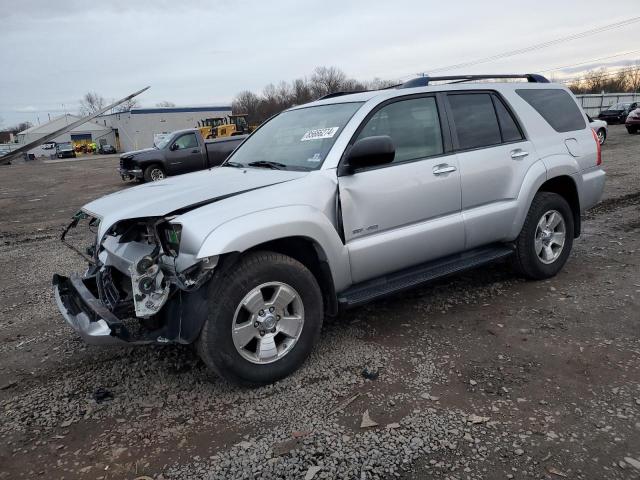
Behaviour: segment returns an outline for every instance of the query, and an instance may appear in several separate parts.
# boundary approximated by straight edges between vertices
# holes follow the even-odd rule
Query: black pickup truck
[[[198,129],[188,129],[175,132],[152,148],[124,153],[120,157],[119,173],[123,180],[157,181],[167,177],[218,166],[225,160],[228,156],[248,135],[241,135],[209,140],[204,140]]]

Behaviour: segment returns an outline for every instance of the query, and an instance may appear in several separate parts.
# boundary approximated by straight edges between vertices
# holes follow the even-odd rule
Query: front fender
[[[314,242],[324,255],[330,268],[335,290],[339,291],[349,286],[351,281],[348,252],[341,240],[334,226],[324,214],[315,208],[305,205],[293,205],[274,208],[255,212],[229,220],[215,228],[205,239],[198,252],[197,257],[202,258],[234,252],[243,252],[262,243],[289,237],[302,237],[307,238]]]

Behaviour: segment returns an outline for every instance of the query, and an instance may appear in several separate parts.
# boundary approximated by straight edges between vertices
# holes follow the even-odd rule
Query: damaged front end
[[[200,287],[210,279],[218,262],[218,257],[198,259],[194,253],[180,251],[182,228],[179,223],[172,223],[173,217],[159,217],[123,220],[111,226],[101,238],[96,235],[95,244],[83,251],[67,240],[67,234],[81,224],[86,224],[91,231],[98,230],[99,219],[82,211],[75,215],[70,225],[63,232],[61,240],[88,262],[89,267],[83,276],[74,274],[69,277],[53,275],[53,286],[56,303],[67,322],[89,344],[187,343],[195,341],[204,320],[206,289]]]

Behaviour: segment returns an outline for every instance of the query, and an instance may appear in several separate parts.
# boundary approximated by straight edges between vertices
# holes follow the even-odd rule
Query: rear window
[[[555,131],[560,132],[567,132],[584,129],[586,125],[582,114],[577,104],[566,91],[558,89],[519,89],[515,91],[540,114]]]

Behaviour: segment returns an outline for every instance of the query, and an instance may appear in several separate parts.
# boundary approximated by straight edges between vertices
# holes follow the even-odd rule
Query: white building
[[[198,127],[198,122],[206,118],[223,117],[232,113],[230,106],[204,106],[197,107],[138,108],[127,112],[109,114],[98,117],[92,121],[87,122],[52,140],[57,143],[70,142],[74,144],[83,143],[109,144],[114,146],[121,152],[153,147],[155,135],[170,133],[177,130]],[[17,134],[18,143],[23,145],[41,138],[81,118],[73,115],[66,114],[41,125],[35,126]],[[38,157],[43,156],[50,156],[55,152],[38,147],[28,152]]]
[[[166,134],[177,130],[197,127],[199,121],[206,118],[223,117],[232,113],[230,106],[204,106],[202,107],[185,107],[139,108],[126,112],[100,116],[94,121],[106,128],[111,128],[114,133],[115,141],[114,145],[120,151],[128,151],[152,147],[154,143],[154,136],[158,134]]]
[[[114,144],[115,140],[115,136],[112,128],[93,122],[87,122],[52,140],[57,143],[63,143],[67,142],[78,143]],[[34,126],[17,134],[17,139],[19,144],[23,145],[37,140],[64,127],[64,126],[74,122],[82,118],[70,114],[66,114],[41,125]],[[43,156],[50,156],[55,152],[38,147],[28,152],[38,157]]]

